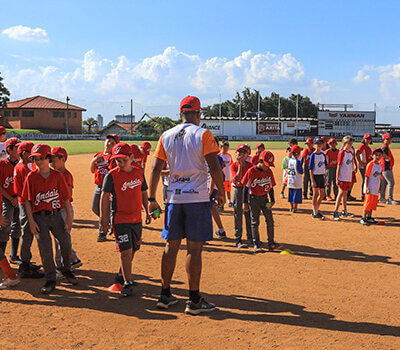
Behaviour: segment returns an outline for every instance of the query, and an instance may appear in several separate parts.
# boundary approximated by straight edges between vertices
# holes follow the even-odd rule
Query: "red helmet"
[[[308,144],[313,144],[314,143],[312,138],[310,137],[306,139],[305,143]]]
[[[383,133],[382,138],[383,140],[387,139],[391,139],[392,137],[392,135],[388,132],[384,134]]]
[[[274,157],[273,153],[267,150],[264,150],[260,155],[260,159],[262,160],[268,165],[272,167],[274,167]]]

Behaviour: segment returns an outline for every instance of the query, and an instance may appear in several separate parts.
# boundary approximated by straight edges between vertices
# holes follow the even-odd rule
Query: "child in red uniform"
[[[46,277],[46,284],[41,288],[41,293],[48,294],[52,292],[56,285],[56,267],[54,261],[51,236],[50,231],[60,244],[64,267],[63,265],[61,272],[71,284],[76,285],[78,282],[70,267],[71,242],[67,233],[71,230],[72,223],[71,206],[70,201],[71,195],[63,175],[59,172],[50,168],[51,150],[50,146],[42,143],[38,143],[32,149],[31,156],[36,164],[37,169],[29,173],[25,181],[23,191],[22,198],[28,218],[31,232],[36,236],[40,254]],[[64,207],[67,213],[65,221],[62,217],[61,211]]]
[[[124,296],[131,296],[133,284],[131,273],[132,267],[132,261],[136,251],[140,249],[141,238],[142,234],[142,220],[141,213],[142,203],[146,211],[146,224],[150,223],[151,219],[148,209],[147,186],[143,176],[143,170],[132,166],[131,151],[131,147],[125,143],[119,143],[114,146],[112,158],[116,160],[118,166],[109,172],[105,177],[102,189],[101,204],[101,214],[100,218],[103,231],[106,232],[109,228],[110,207],[109,204],[111,194],[112,196],[112,217],[113,229],[118,249],[121,255],[121,268],[124,280],[124,284],[121,293]]]
[[[307,138],[306,142],[307,148],[304,149],[302,153],[302,158],[301,160],[304,166],[303,188],[303,193],[304,199],[308,199],[307,193],[309,188],[310,188],[310,190],[309,194],[312,199],[313,193],[310,174],[309,167],[309,163],[311,154],[315,151],[314,147],[313,140],[312,138]]]
[[[3,271],[4,277],[3,281],[0,282],[0,289],[5,289],[16,285],[20,283],[20,281],[18,277],[14,271],[11,267],[5,255],[5,253],[0,247],[0,269]],[[6,223],[6,220],[4,216],[0,215],[0,227],[4,227]],[[2,199],[0,195],[0,205],[2,205]]]
[[[140,144],[139,149],[142,155],[142,164],[141,166],[144,171],[145,171],[145,167],[147,162],[147,158],[150,153],[151,149],[151,145],[150,142],[146,141],[145,141]]]
[[[118,135],[114,134],[107,134],[105,141],[105,147],[104,151],[96,153],[90,165],[91,172],[94,174],[94,178],[96,187],[94,193],[92,201],[92,211],[98,216],[100,216],[100,202],[101,190],[104,178],[110,169],[113,165],[110,159],[112,155],[112,150],[115,145],[120,142]],[[106,241],[107,232],[103,232],[101,229],[100,222],[99,223],[99,232],[97,240],[98,242],[102,242]]]
[[[248,186],[250,193],[249,200],[251,220],[252,237],[254,246],[254,251],[258,252],[262,251],[260,238],[259,236],[260,212],[262,212],[266,219],[268,240],[268,249],[271,251],[277,249],[278,245],[274,240],[274,223],[271,209],[275,203],[275,200],[273,188],[276,185],[273,174],[270,167],[274,165],[274,155],[269,151],[264,151],[260,154],[259,163],[255,166],[251,167],[246,173],[241,181],[242,186]],[[270,199],[269,202],[268,195]]]
[[[18,250],[21,233],[19,218],[18,198],[14,190],[13,182],[14,180],[14,166],[19,162],[18,147],[19,140],[15,137],[12,137],[5,142],[6,149],[8,156],[7,158],[0,161],[0,180],[1,192],[3,199],[2,210],[2,214],[6,219],[6,225],[0,229],[0,247],[5,253],[7,242],[11,234],[11,248],[10,263],[20,264],[21,261],[18,255]]]
[[[30,229],[27,215],[22,200],[23,185],[28,174],[30,173],[32,166],[30,155],[34,144],[31,142],[23,142],[18,145],[17,151],[20,157],[20,161],[14,168],[14,192],[18,195],[19,217],[22,234],[20,258],[22,262],[19,268],[19,272],[20,278],[40,278],[44,277],[44,273],[40,271],[40,267],[31,263],[32,254],[31,253],[31,248],[33,240],[33,235]]]
[[[333,185],[333,192],[336,200],[338,193],[338,188],[336,179],[337,165],[337,161],[339,152],[337,148],[337,142],[335,138],[330,138],[328,142],[329,147],[324,153],[326,157],[328,165],[326,171],[326,188],[325,190],[326,194],[326,198],[329,202],[335,200],[331,196],[331,190]]]
[[[68,156],[66,150],[61,147],[55,147],[51,149],[52,161],[52,167],[62,173],[70,191],[72,196],[73,187],[74,187],[72,174],[66,169],[65,164]],[[71,249],[71,269],[73,270],[78,268],[83,265],[82,261],[79,259],[74,249]],[[57,266],[60,269],[62,265],[61,255],[61,251],[59,243],[55,238],[56,248],[56,253],[55,258]],[[66,220],[66,210],[64,207],[61,212],[63,219]],[[74,212],[72,204],[73,199],[71,197],[71,205],[72,221],[74,217]],[[69,235],[71,241],[71,232],[67,232]]]

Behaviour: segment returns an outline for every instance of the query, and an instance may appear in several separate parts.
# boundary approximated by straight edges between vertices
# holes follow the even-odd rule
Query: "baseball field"
[[[255,254],[252,249],[236,249],[233,240],[233,210],[227,206],[221,216],[229,239],[223,241],[216,239],[204,247],[201,291],[208,301],[215,303],[219,310],[203,316],[191,316],[183,314],[185,301],[188,297],[186,275],[184,266],[185,244],[179,256],[171,290],[181,301],[164,312],[154,308],[160,291],[160,264],[164,243],[160,237],[163,221],[159,219],[144,227],[143,244],[134,261],[134,277],[138,284],[134,290],[134,296],[127,298],[107,291],[119,266],[119,257],[111,235],[106,243],[97,243],[97,217],[91,212],[91,200],[94,187],[89,165],[93,154],[75,154],[68,158],[67,166],[75,179],[74,198],[75,219],[72,234],[73,246],[84,264],[77,272],[80,285],[73,287],[60,280],[54,294],[47,296],[39,293],[44,280],[23,280],[16,288],[0,291],[0,349],[263,349],[400,349],[400,206],[379,205],[375,216],[387,224],[380,226],[362,226],[359,222],[362,211],[362,202],[350,202],[349,210],[357,216],[337,222],[332,221],[333,202],[324,202],[321,209],[328,216],[324,222],[312,220],[310,199],[302,203],[299,213],[290,213],[287,200],[278,198],[274,211],[276,240],[292,251],[294,255],[283,255],[278,252]],[[66,144],[70,153],[94,152],[102,150],[102,141],[96,143]],[[394,171],[396,177],[395,198],[400,200],[400,148],[392,151],[397,162]],[[276,165],[280,165],[284,155],[284,143],[274,150]],[[277,182],[277,193],[280,193],[282,170],[278,167],[273,169]],[[360,175],[352,194],[360,198]],[[41,263],[35,241],[33,247],[34,262]],[[265,222],[261,222],[261,239],[266,240]],[[152,154],[147,165],[146,174],[149,179],[152,160]],[[160,184],[158,195],[160,202],[162,193]]]

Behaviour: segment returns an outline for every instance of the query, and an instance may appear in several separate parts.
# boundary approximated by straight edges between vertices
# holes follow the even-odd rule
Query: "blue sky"
[[[400,124],[397,112],[400,101],[400,27],[398,23],[399,1],[280,1],[202,1],[190,3],[186,1],[41,1],[3,1],[0,16],[0,70],[15,99],[39,94],[62,99],[68,94],[76,104],[88,108],[87,117],[101,112],[109,121],[114,113],[129,113],[127,100],[134,98],[136,115],[142,112],[174,114],[181,97],[195,93],[206,103],[216,102],[220,93],[223,99],[232,97],[235,91],[247,86],[259,89],[265,94],[275,91],[281,94],[300,93],[310,96],[315,102],[330,103],[353,103],[360,109],[371,109],[374,103],[378,103],[378,120]]]

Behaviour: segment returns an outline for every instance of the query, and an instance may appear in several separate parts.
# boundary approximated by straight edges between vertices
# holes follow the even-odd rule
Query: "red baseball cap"
[[[7,149],[10,146],[14,146],[20,143],[19,139],[16,137],[12,137],[8,139],[5,141],[5,145]]]
[[[48,145],[43,143],[39,143],[35,145],[34,145],[31,151],[31,153],[30,157],[34,157],[36,156],[41,157],[45,157],[49,155],[51,155],[51,147]]]
[[[310,137],[306,139],[305,143],[308,144],[313,144],[314,143],[312,138]]]
[[[328,142],[328,144],[335,143],[337,143],[336,139],[334,138],[330,138]]]
[[[132,162],[134,166],[141,167],[142,157],[142,155],[139,148],[136,144],[132,144],[130,145],[132,157]]]
[[[383,150],[381,148],[377,147],[373,149],[372,154],[373,154],[377,152],[383,153]]]
[[[27,152],[31,152],[32,149],[34,145],[32,142],[28,142],[27,141],[20,143],[18,146],[18,151],[17,149],[18,154],[20,154],[26,151]]]
[[[329,141],[328,140],[325,136],[322,136],[321,139],[325,142]]]
[[[2,126],[0,126],[0,134],[5,133],[6,133],[6,128]]]
[[[293,146],[292,146],[290,151],[291,153],[300,154],[303,149],[304,148],[299,147],[301,146],[295,145]]]
[[[113,147],[112,152],[112,159],[117,158],[121,158],[130,156],[132,153],[131,148],[128,144],[124,143],[118,143]]]
[[[364,134],[363,138],[366,139],[371,139],[374,137],[369,133],[365,133],[367,134]]]
[[[67,151],[62,147],[58,146],[51,148],[51,155],[54,156],[61,156],[65,158],[66,161],[68,156],[67,154]]]
[[[145,141],[141,143],[141,147],[145,150],[146,154],[149,155],[151,150],[151,146],[152,147],[150,143],[151,142]]]
[[[192,111],[194,112],[198,112],[202,110],[200,103],[200,101],[197,97],[193,96],[187,96],[181,100],[180,107],[180,112],[188,112]]]
[[[274,157],[273,153],[267,150],[266,150],[262,152],[261,151],[260,157],[259,159],[263,160],[266,164],[272,167],[274,167]]]
[[[392,137],[392,135],[388,132],[384,134],[383,133],[382,138],[383,140],[387,139],[391,139]]]
[[[256,146],[256,148],[263,147],[265,150],[265,145],[262,143],[257,143]]]
[[[114,139],[117,144],[120,143],[120,139],[118,135],[116,134],[109,134],[105,136],[107,137],[105,138],[109,138],[110,137]]]
[[[237,152],[241,150],[243,150],[247,152],[248,153],[250,153],[250,151],[249,147],[245,144],[241,144],[237,146],[236,151]]]

